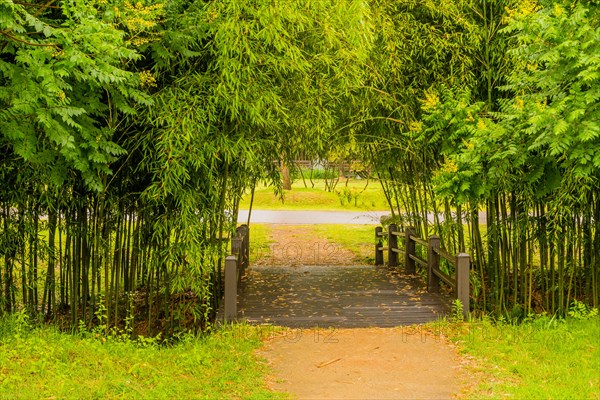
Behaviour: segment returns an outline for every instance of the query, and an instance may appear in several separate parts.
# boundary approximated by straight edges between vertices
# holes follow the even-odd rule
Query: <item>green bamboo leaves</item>
[[[360,1],[295,1],[276,2],[214,1],[194,4],[178,17],[168,21],[163,39],[151,45],[155,59],[155,68],[161,78],[155,97],[156,105],[145,113],[147,134],[140,137],[140,149],[145,155],[137,169],[147,174],[149,182],[141,197],[162,210],[161,218],[154,222],[154,235],[168,257],[165,261],[171,283],[170,290],[176,293],[191,287],[195,293],[205,292],[209,298],[211,314],[216,309],[221,287],[221,264],[225,249],[223,239],[235,224],[239,200],[244,191],[264,177],[277,186],[280,179],[273,162],[288,157],[299,147],[306,146],[314,150],[324,146],[324,132],[336,125],[338,108],[351,90],[359,86],[363,72],[359,65],[368,56],[369,36],[368,11]]]
[[[414,25],[404,24],[401,32],[413,46],[407,47],[388,41],[389,58],[378,59],[379,75],[373,86],[388,95],[376,95],[373,110],[393,110],[370,125],[376,126],[383,119],[388,125],[376,139],[366,139],[372,151],[368,156],[380,177],[390,205],[400,222],[423,231],[435,231],[450,250],[465,249],[472,255],[474,306],[522,317],[533,310],[565,313],[568,302],[579,296],[596,307],[600,301],[598,287],[600,269],[594,251],[600,246],[596,216],[599,211],[597,194],[600,189],[598,163],[600,151],[599,121],[600,59],[599,15],[597,2],[517,2],[498,0],[483,0],[432,6],[426,1],[379,3],[383,18],[382,32],[405,21],[414,21]],[[451,63],[463,59],[464,74],[454,67],[445,74],[433,74],[449,65],[436,61],[436,54],[454,54]],[[425,71],[407,82],[394,71]],[[444,31],[449,43],[435,42],[436,35]],[[469,40],[452,42],[462,35]],[[391,61],[410,58],[405,64]],[[396,86],[383,86],[394,79]]]
[[[190,322],[205,329],[215,316],[221,292],[221,267],[242,194],[262,180],[282,188],[278,165],[301,153],[315,159],[359,159],[379,176],[395,217],[425,235],[436,230],[450,252],[467,251],[472,255],[474,304],[487,311],[564,311],[573,297],[598,306],[598,292],[600,136],[600,15],[597,2],[517,2],[506,0],[457,0],[442,3],[428,0],[236,0],[176,1],[72,0],[60,2],[0,0],[0,196],[0,307],[8,313],[24,305],[32,314],[43,312],[48,319],[67,314],[73,324],[106,321],[106,328],[135,320],[149,333],[173,333]]]

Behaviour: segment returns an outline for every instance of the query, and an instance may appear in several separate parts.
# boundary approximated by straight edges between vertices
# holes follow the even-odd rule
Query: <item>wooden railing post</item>
[[[376,227],[375,230],[375,265],[383,265],[383,251],[379,249],[382,247],[382,242],[380,234],[384,231],[382,227]]]
[[[243,242],[242,242],[240,250],[241,254],[237,255],[240,257],[240,265],[242,268],[242,275],[245,269],[249,264],[249,228],[247,224],[243,224],[236,228],[236,237],[240,237],[243,238]]]
[[[243,241],[243,237],[237,236],[231,239],[231,253],[236,256],[240,265],[243,265],[244,259]]]
[[[224,313],[225,321],[231,321],[237,319],[237,298],[238,276],[238,261],[237,256],[233,255],[226,258],[225,267],[225,278]]]
[[[246,227],[246,232],[244,237],[245,239],[245,248],[246,252],[245,263],[245,268],[249,267],[250,253],[250,230],[248,226],[246,225],[242,225]]]
[[[437,293],[440,289],[440,279],[434,272],[434,270],[439,270],[440,262],[440,258],[439,254],[435,250],[440,250],[440,239],[437,235],[433,235],[429,237],[428,244],[428,291]]]
[[[392,223],[388,227],[388,267],[396,267],[398,264],[398,254],[394,250],[398,248],[398,243],[397,236],[393,234],[397,231],[397,225]]]
[[[414,241],[409,236],[415,236],[414,228],[410,227],[406,227],[405,234],[405,266],[407,274],[414,274],[416,270],[416,265],[414,260],[409,256],[411,255],[416,256],[416,245]]]
[[[468,316],[470,304],[470,258],[468,254],[464,253],[460,253],[457,255],[456,276],[456,280],[457,298],[461,301],[463,308],[463,312],[464,318]]]

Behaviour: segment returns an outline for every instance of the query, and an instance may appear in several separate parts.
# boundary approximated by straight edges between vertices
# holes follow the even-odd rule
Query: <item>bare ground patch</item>
[[[444,399],[458,396],[471,378],[464,367],[465,362],[444,338],[409,327],[400,328],[320,329],[291,330],[267,340],[260,353],[266,360],[273,372],[270,381],[269,389],[291,393],[294,398],[305,399]]]
[[[360,261],[355,253],[338,243],[334,243],[316,234],[312,226],[285,225],[272,225],[272,229],[270,233],[270,241],[272,242],[268,249],[257,257],[253,265],[268,265],[272,266],[277,265],[293,266],[304,265],[355,265]]]

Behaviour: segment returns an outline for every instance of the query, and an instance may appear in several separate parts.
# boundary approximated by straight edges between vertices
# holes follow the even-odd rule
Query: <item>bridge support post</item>
[[[393,250],[398,249],[398,243],[397,236],[393,233],[397,232],[397,225],[392,223],[388,227],[388,267],[396,267],[398,264],[398,253]]]
[[[240,266],[240,269],[244,268],[243,267],[244,260],[245,256],[244,247],[243,249],[244,242],[244,238],[241,236],[237,236],[231,239],[231,254],[237,256],[238,265]],[[241,277],[241,272],[240,275]]]
[[[225,268],[225,279],[224,302],[224,318],[226,322],[237,319],[237,309],[238,275],[238,259],[236,255],[226,257]]]
[[[384,261],[383,260],[383,252],[381,249],[382,245],[381,234],[383,232],[383,228],[381,227],[376,227],[375,230],[375,265],[383,265]]]
[[[243,224],[236,228],[236,237],[243,238],[242,246],[240,250],[243,254],[239,254],[240,259],[241,275],[243,275],[245,271],[249,264],[249,228],[247,224]]]
[[[470,308],[470,258],[468,254],[464,253],[460,253],[457,255],[456,276],[456,280],[457,298],[461,301],[463,309],[463,315],[465,318],[468,316]]]
[[[440,249],[440,238],[436,235],[431,235],[428,240],[428,291],[438,293],[440,290],[440,279],[438,275],[434,271],[439,270],[440,262],[440,255],[435,251]]]
[[[416,246],[414,241],[409,236],[415,236],[414,227],[406,227],[405,232],[405,266],[407,274],[414,274],[416,270],[416,265],[414,260],[409,256],[416,256]]]

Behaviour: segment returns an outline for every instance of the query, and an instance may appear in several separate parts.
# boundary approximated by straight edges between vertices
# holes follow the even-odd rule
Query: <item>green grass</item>
[[[90,334],[86,337],[65,334],[48,327],[22,331],[14,330],[14,317],[0,322],[0,398],[22,399],[45,398],[114,398],[163,399],[186,398],[284,398],[282,394],[270,392],[266,387],[266,366],[253,351],[261,345],[262,333],[255,328],[243,325],[224,328],[210,335],[199,338],[191,336],[170,347],[160,347],[156,345],[144,347],[130,341],[121,342],[111,339],[97,338]]]
[[[355,254],[357,260],[369,264],[374,262],[374,227],[369,225],[361,225],[353,224],[349,225],[331,224],[320,224],[318,225],[297,225],[298,228],[306,229],[310,229],[310,237],[305,238],[306,241],[310,241],[311,237],[318,238],[326,238],[331,242],[341,246],[349,250]],[[276,239],[272,238],[273,224],[251,224],[251,237],[250,262],[252,263],[264,255],[269,253],[270,247]]]
[[[476,362],[472,372],[483,377],[475,387],[471,387],[465,395],[469,398],[513,398],[564,399],[568,398],[587,399],[600,399],[600,318],[596,317],[586,320],[576,320],[570,319],[566,322],[556,322],[547,317],[542,317],[532,322],[519,325],[499,324],[484,322],[465,324],[460,333],[450,334],[458,343],[463,353],[475,357]]]
[[[269,186],[257,186],[255,191],[253,209],[276,210],[308,210],[341,211],[387,210],[388,207],[380,185],[376,180],[370,180],[367,185],[367,180],[349,180],[347,186],[344,178],[337,186],[333,192],[325,191],[325,180],[314,180],[316,186],[312,188],[309,180],[307,183],[309,187],[305,188],[302,180],[294,182],[290,191],[285,191],[283,201],[273,193],[273,188]],[[246,209],[250,206],[250,194],[247,193],[241,203],[239,208]]]
[[[375,241],[374,237],[375,233],[374,227],[369,225],[313,225],[312,228],[316,237],[324,237],[334,243],[338,244],[351,251],[355,254],[358,260],[367,263],[374,263],[374,245]]]
[[[250,264],[255,262],[270,251],[270,247],[272,243],[271,237],[272,225],[268,224],[260,224],[252,223],[250,226]]]

